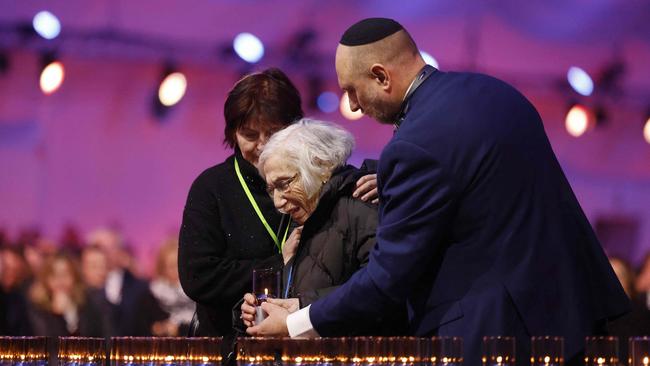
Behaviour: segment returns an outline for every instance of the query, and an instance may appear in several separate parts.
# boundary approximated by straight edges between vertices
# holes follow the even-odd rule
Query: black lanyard
[[[398,118],[394,124],[396,131],[404,119],[409,109],[409,102],[411,97],[417,89],[426,79],[438,70],[432,66],[427,64],[420,71],[415,78],[407,91],[398,114]]]

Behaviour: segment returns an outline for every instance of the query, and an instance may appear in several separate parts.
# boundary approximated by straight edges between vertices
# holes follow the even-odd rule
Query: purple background
[[[275,65],[286,71],[303,92],[307,115],[340,123],[353,132],[358,142],[352,162],[378,157],[393,130],[369,120],[347,121],[337,112],[324,114],[308,106],[309,78],[321,77],[323,89],[339,93],[333,62],[337,40],[346,27],[365,16],[386,16],[396,18],[411,32],[419,47],[437,57],[442,70],[478,71],[499,77],[519,88],[538,107],[556,153],[584,209],[608,250],[638,263],[650,247],[650,145],[643,140],[641,129],[650,100],[650,4],[646,1],[585,0],[539,1],[381,1],[155,0],[56,1],[0,0],[0,48],[9,55],[10,68],[0,75],[0,225],[13,234],[25,226],[39,226],[46,236],[58,238],[65,223],[72,222],[84,233],[103,225],[119,226],[146,267],[150,267],[152,250],[168,235],[177,233],[187,192],[193,179],[204,169],[222,161],[231,152],[223,146],[223,103],[226,93],[246,68],[224,50],[238,32],[251,31],[266,44],[266,56],[253,70]],[[579,65],[598,79],[607,66],[620,61],[626,66],[616,90],[606,93],[596,85],[596,95],[583,101],[605,105],[608,122],[578,139],[567,135],[563,122],[569,100],[577,95],[566,88],[565,77],[568,66]],[[161,121],[152,114],[151,102],[164,62],[172,59],[189,80],[185,98]],[[38,90],[39,52],[56,48],[66,67],[66,77],[62,88],[47,97]],[[26,37],[16,30],[45,8],[62,19],[62,35],[52,42]],[[310,29],[315,39],[301,52],[296,52],[296,35]]]

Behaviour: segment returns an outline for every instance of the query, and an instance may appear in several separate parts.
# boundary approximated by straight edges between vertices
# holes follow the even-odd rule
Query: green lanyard
[[[286,240],[287,235],[290,225],[287,225],[281,244],[277,237],[269,225],[262,213],[244,179],[240,171],[239,165],[237,160],[235,156],[234,161],[235,170],[240,183],[246,194],[250,202],[256,213],[277,247],[280,253],[282,252],[282,247]]]

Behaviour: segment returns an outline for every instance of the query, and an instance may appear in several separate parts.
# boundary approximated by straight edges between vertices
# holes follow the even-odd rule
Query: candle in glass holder
[[[463,355],[462,338],[458,337],[433,337],[431,340],[431,345],[430,358],[432,366],[459,366],[463,364]]]
[[[531,337],[531,366],[560,366],[564,364],[564,341],[562,337],[557,337],[544,336],[540,337]]]
[[[191,366],[220,366],[222,361],[221,351],[220,353],[222,339],[221,337],[204,337],[200,338],[191,338],[187,339],[188,345],[188,358]]]
[[[253,294],[255,295],[257,304],[256,309],[256,317],[255,322],[258,324],[265,319],[267,314],[261,309],[261,303],[266,301],[269,298],[276,298],[280,296],[280,291],[281,276],[280,272],[272,268],[265,268],[263,269],[253,269]]]
[[[586,337],[585,356],[585,365],[590,366],[618,366],[618,337],[608,336],[599,336],[597,337]]]
[[[631,337],[628,342],[629,348],[628,364],[631,366],[650,366],[650,337]]]
[[[483,353],[482,362],[484,366],[513,366],[516,364],[515,353],[515,341],[514,337],[495,336],[497,337],[483,337]]]

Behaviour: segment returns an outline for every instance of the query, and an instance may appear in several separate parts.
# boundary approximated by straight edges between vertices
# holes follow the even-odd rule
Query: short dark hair
[[[260,72],[247,75],[237,83],[229,93],[224,106],[225,128],[225,133],[224,143],[232,148],[236,146],[235,132],[248,121],[254,118],[263,123],[272,123],[286,126],[303,117],[300,93],[284,72],[276,68],[269,68]]]

